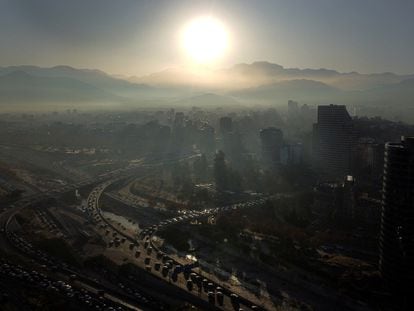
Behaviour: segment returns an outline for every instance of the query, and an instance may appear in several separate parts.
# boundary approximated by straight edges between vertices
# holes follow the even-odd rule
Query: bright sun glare
[[[212,17],[209,16],[205,17],[199,17],[188,24],[183,31],[182,42],[184,48],[188,55],[195,61],[203,64],[210,63],[223,55],[228,45],[228,34],[223,24],[218,20]]]

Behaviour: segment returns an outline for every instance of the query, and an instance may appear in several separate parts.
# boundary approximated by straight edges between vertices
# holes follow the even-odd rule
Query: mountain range
[[[61,76],[52,77],[46,76],[34,76],[24,71],[18,70],[0,76],[0,102],[16,103],[25,102],[41,103],[44,102],[66,102],[66,103],[82,101],[88,102],[89,101],[115,101],[120,99],[117,96],[95,86],[81,81],[77,79]]]
[[[341,90],[350,91],[364,90],[384,85],[393,84],[409,79],[413,79],[414,75],[399,75],[389,72],[373,74],[363,74],[356,72],[343,73],[329,69],[309,69],[287,68],[280,65],[262,61],[249,64],[237,64],[229,68],[213,71],[209,71],[205,70],[201,75],[199,69],[195,70],[190,70],[186,68],[171,68],[142,77],[131,77],[127,79],[131,82],[162,86],[170,85],[181,86],[186,86],[190,85],[195,86],[214,87],[218,89],[239,89],[272,84],[283,81],[296,80],[311,80],[321,82]]]
[[[356,72],[342,73],[335,70],[320,68],[322,69],[309,69],[285,68],[277,64],[273,64],[268,62],[255,62],[251,64],[239,64],[222,71],[232,77],[237,77],[252,81],[256,79],[260,81],[260,84],[266,84],[286,80],[301,80],[301,79],[318,81],[342,90],[362,90],[388,84],[394,84],[405,80],[414,78],[414,75],[399,75],[387,72],[376,74],[363,74]]]
[[[362,74],[355,72],[343,73],[328,69],[308,69],[288,68],[267,62],[255,62],[250,64],[238,64],[227,69],[195,71],[182,68],[173,68],[142,77],[126,77],[113,76],[102,71],[89,69],[78,69],[67,66],[59,66],[48,68],[33,66],[20,66],[0,67],[0,102],[2,106],[23,103],[27,105],[43,103],[64,104],[95,103],[124,103],[138,105],[142,102],[149,101],[154,105],[205,106],[210,104],[228,106],[241,104],[246,105],[260,103],[264,104],[281,105],[292,99],[309,104],[319,104],[334,103],[361,106],[373,106],[399,108],[411,108],[414,102],[414,75],[400,75],[392,73]]]

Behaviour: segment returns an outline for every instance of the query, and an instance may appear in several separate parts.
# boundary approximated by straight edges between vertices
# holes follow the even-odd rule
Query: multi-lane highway
[[[156,232],[164,229],[169,226],[177,225],[187,222],[193,221],[200,218],[205,218],[218,213],[247,208],[255,206],[264,202],[263,198],[221,207],[206,209],[202,211],[187,210],[186,213],[163,221],[145,229],[140,232],[139,239],[127,231],[125,227],[105,218],[100,208],[99,200],[107,187],[120,179],[114,179],[100,184],[91,191],[87,201],[87,211],[89,215],[99,228],[107,243],[108,247],[115,249],[128,255],[131,261],[135,264],[153,275],[166,281],[183,290],[192,294],[203,302],[208,302],[211,307],[227,310],[239,310],[240,308],[246,310],[256,310],[260,308],[249,300],[234,293],[221,284],[215,282],[200,274],[196,268],[197,264],[169,256],[157,248],[156,244],[153,243]]]
[[[129,256],[130,260],[138,267],[160,280],[181,290],[182,296],[197,305],[214,309],[235,310],[243,309],[248,310],[260,309],[255,304],[244,297],[240,297],[221,284],[219,284],[200,274],[191,262],[172,257],[164,253],[153,243],[156,232],[168,227],[223,212],[251,207],[263,203],[263,199],[199,211],[189,210],[184,214],[160,222],[141,231],[139,238],[129,233],[122,227],[105,218],[101,210],[99,201],[107,187],[118,181],[124,180],[134,175],[143,166],[141,164],[103,174],[97,178],[84,180],[76,184],[56,189],[46,193],[40,193],[16,202],[12,207],[0,214],[0,226],[2,233],[0,240],[0,245],[13,251],[18,251],[30,258],[46,269],[50,269],[53,274],[59,273],[64,282],[75,277],[78,281],[74,288],[87,291],[89,296],[103,291],[108,304],[116,306],[121,309],[137,309],[142,306],[154,309],[162,309],[162,303],[144,293],[123,285],[120,290],[104,286],[93,279],[83,276],[81,272],[63,263],[36,249],[32,245],[10,229],[16,214],[27,206],[51,197],[57,197],[62,194],[85,186],[96,185],[88,196],[86,209],[87,215],[96,225],[109,248],[116,249]],[[122,295],[122,291],[128,294],[126,296]]]
[[[122,278],[117,275],[110,275],[111,282],[102,278],[98,281],[95,277],[88,277],[87,271],[80,271],[60,261],[37,249],[14,230],[15,216],[24,209],[49,198],[57,198],[65,193],[72,192],[83,187],[87,187],[99,184],[109,185],[110,183],[136,175],[138,171],[142,174],[142,169],[157,167],[160,163],[136,163],[129,166],[102,174],[97,177],[85,179],[75,184],[65,186],[45,192],[41,192],[25,197],[6,208],[0,214],[0,245],[3,254],[8,254],[10,259],[17,252],[30,259],[30,266],[36,269],[42,269],[50,277],[56,278],[47,282],[42,282],[26,273],[21,266],[14,266],[10,263],[0,258],[6,266],[2,266],[0,273],[2,277],[24,280],[26,278],[33,279],[38,286],[39,282],[53,288],[55,282],[66,284],[65,282],[76,280],[72,285],[73,290],[77,289],[86,294],[86,306],[96,310],[136,310],[145,309],[158,310],[167,309],[166,305],[158,299],[139,290],[134,286],[129,286],[122,283]],[[84,296],[80,294],[68,297],[76,300],[80,297],[85,300]],[[103,304],[94,303],[93,297],[98,298]],[[34,274],[39,273],[33,269]],[[181,159],[171,161],[181,161]]]
[[[59,275],[60,279],[48,282],[39,281],[32,278],[37,285],[43,283],[53,287],[54,282],[64,282],[75,279],[77,283],[72,285],[86,294],[87,305],[95,309],[104,310],[111,310],[112,306],[118,310],[140,310],[142,306],[146,309],[163,309],[162,303],[135,290],[125,287],[120,290],[116,288],[105,286],[92,278],[88,278],[84,273],[62,262],[35,248],[32,244],[21,237],[11,229],[14,220],[14,216],[23,209],[36,203],[51,197],[57,197],[62,194],[83,187],[95,184],[109,179],[116,180],[119,178],[127,178],[130,174],[134,174],[138,167],[134,166],[127,169],[121,169],[104,174],[94,179],[85,180],[73,185],[59,188],[49,192],[39,193],[22,199],[18,201],[12,206],[0,214],[0,245],[3,251],[18,252],[29,258],[40,267],[53,275]],[[0,272],[7,277],[21,277],[24,279],[29,277],[24,272],[16,274],[13,269],[24,270],[19,266],[14,268],[9,262]],[[101,308],[104,305],[95,303],[93,299],[87,297],[95,297],[99,292],[100,294],[99,300],[109,307]],[[75,298],[71,296],[68,298],[86,300],[80,295],[75,295]]]
[[[42,289],[50,294],[59,296],[63,299],[70,301],[72,305],[82,310],[88,309],[114,311],[115,310],[141,310],[140,308],[121,300],[111,294],[95,288],[89,284],[84,283],[80,280],[73,279],[64,280],[55,278],[44,272],[39,272],[35,270],[30,270],[26,269],[20,265],[15,264],[5,260],[0,260],[0,276],[8,281],[9,287],[13,288],[13,283],[19,283],[15,286],[36,289]]]

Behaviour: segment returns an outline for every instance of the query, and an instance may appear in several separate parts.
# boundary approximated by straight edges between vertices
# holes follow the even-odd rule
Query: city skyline
[[[0,0],[0,310],[118,311],[153,310],[291,311],[296,310],[340,311],[413,310],[414,250],[414,99],[414,18],[414,1],[402,0],[125,0]]]

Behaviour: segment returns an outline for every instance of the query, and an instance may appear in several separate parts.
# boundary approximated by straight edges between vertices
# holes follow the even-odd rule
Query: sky
[[[258,61],[268,61],[288,67],[309,68],[328,68],[346,72],[355,71],[367,73],[379,72],[414,73],[414,17],[414,0],[214,0],[207,1],[189,0],[16,0],[0,0],[0,66],[28,64],[41,66],[68,65],[81,68],[96,68],[114,74],[139,76],[168,68],[187,65],[189,61],[180,44],[180,34],[185,24],[199,16],[212,15],[226,26],[229,38],[229,48],[219,60],[209,65],[216,68],[229,67],[234,64]]]

